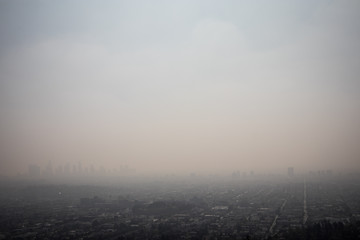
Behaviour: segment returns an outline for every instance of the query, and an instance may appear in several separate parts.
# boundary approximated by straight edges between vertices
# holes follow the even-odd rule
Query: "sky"
[[[70,163],[115,169],[125,165],[135,169],[139,173],[215,173],[236,171],[283,172],[291,166],[297,171],[332,169],[341,171],[360,170],[360,1],[309,0],[289,1],[212,1],[208,0],[192,1],[93,1],[53,1],[37,0],[33,1],[3,0],[0,4],[0,175],[12,175],[26,172],[29,164],[46,165],[50,160],[55,166]]]

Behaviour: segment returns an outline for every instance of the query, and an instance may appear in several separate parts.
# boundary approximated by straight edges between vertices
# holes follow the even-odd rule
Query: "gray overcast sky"
[[[56,165],[81,161],[83,165],[103,166],[114,169],[126,164],[142,172],[165,172],[169,173],[231,171],[282,171],[289,166],[305,171],[331,168],[343,170],[360,168],[360,1],[106,1],[10,1],[0,1],[0,174],[24,172],[30,163],[45,164],[50,160]]]

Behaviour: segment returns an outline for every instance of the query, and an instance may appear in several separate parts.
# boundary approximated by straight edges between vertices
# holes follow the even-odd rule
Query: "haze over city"
[[[29,165],[35,164],[45,168],[49,161],[55,166],[70,164],[110,169],[130,168],[141,174],[230,173],[234,171],[263,173],[280,172],[286,173],[288,167],[294,167],[295,172],[307,172],[311,170],[360,171],[360,1],[122,1],[92,1],[0,1],[0,176],[11,176],[27,173]]]

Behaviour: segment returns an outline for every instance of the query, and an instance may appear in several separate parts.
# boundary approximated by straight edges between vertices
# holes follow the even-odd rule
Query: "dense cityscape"
[[[287,174],[281,175],[258,176],[253,173],[246,175],[235,172],[227,176],[198,176],[193,174],[186,177],[167,176],[149,179],[122,178],[117,181],[90,185],[78,184],[55,184],[43,179],[3,183],[0,205],[0,239],[177,239],[291,239],[289,234],[293,234],[293,239],[358,239],[360,214],[360,183],[358,174],[335,175],[330,171],[324,171],[302,175],[295,174],[293,168],[289,168]],[[314,237],[301,237],[305,230],[315,227],[328,226],[326,229],[341,229],[336,238],[329,238],[333,233],[325,237],[319,233]]]

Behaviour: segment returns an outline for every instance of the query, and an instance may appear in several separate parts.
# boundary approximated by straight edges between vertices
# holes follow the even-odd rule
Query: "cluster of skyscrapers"
[[[61,176],[82,176],[105,175],[110,175],[127,174],[135,172],[135,169],[130,168],[126,165],[121,165],[118,169],[114,169],[110,170],[102,166],[97,168],[92,165],[83,167],[81,161],[76,164],[67,163],[64,165],[60,165],[53,167],[52,161],[49,161],[45,168],[41,168],[38,164],[30,164],[28,167],[28,176],[32,178],[44,177]]]

